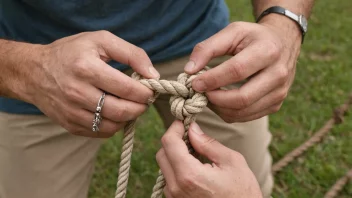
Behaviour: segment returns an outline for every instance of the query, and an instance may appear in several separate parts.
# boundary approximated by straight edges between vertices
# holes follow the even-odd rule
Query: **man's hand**
[[[164,192],[167,198],[232,198],[236,197],[247,198],[260,198],[262,195],[258,184],[254,176],[242,155],[225,147],[215,140],[205,135],[196,123],[192,123],[189,132],[190,141],[196,152],[206,157],[214,163],[210,164],[203,164],[198,160],[188,153],[188,149],[182,139],[184,132],[183,124],[179,121],[175,121],[168,130],[162,139],[162,148],[157,154],[157,161],[166,180],[166,186]]]
[[[227,55],[233,55],[233,57],[214,68],[208,71],[194,79],[192,85],[195,90],[206,93],[211,103],[210,108],[216,112],[221,118],[227,122],[243,122],[253,120],[278,111],[287,95],[294,78],[297,58],[300,51],[301,39],[300,30],[296,24],[283,16],[277,15],[271,15],[264,18],[260,24],[241,22],[234,22],[224,29],[215,35],[197,45],[191,54],[190,61],[185,68],[186,73],[195,73],[205,66],[212,59],[218,56]],[[246,81],[240,88],[231,90],[219,90],[220,87],[235,83]]]
[[[29,102],[35,105],[44,113],[72,133],[77,135],[95,137],[109,137],[123,127],[127,121],[135,119],[146,110],[148,100],[153,94],[151,90],[117,70],[108,65],[106,62],[112,60],[125,64],[130,65],[135,71],[148,78],[158,78],[159,74],[154,68],[146,53],[141,49],[125,41],[106,31],[96,31],[98,32],[83,33],[61,39],[54,42],[48,45],[32,47],[32,57],[27,57],[21,60],[22,65],[21,69],[22,79],[18,80],[16,86],[11,88],[17,93],[13,94],[16,98]],[[105,102],[101,114],[103,118],[99,127],[100,131],[97,133],[92,132],[92,123],[94,116],[95,109],[103,91],[109,93],[105,98]],[[36,57],[34,62],[26,61],[26,59],[32,59]]]

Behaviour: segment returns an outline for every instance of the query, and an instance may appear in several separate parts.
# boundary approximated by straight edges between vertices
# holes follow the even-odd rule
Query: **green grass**
[[[350,0],[319,0],[316,4],[310,22],[309,32],[306,38],[297,67],[296,79],[289,95],[280,111],[270,117],[270,128],[273,134],[271,150],[275,162],[288,152],[299,145],[314,132],[318,130],[331,115],[332,109],[343,103],[352,87],[352,32],[352,16],[352,5]],[[273,197],[306,198],[320,198],[338,178],[345,174],[348,169],[352,167],[352,115],[348,115],[343,124],[335,127],[322,143],[309,150],[306,154],[290,165],[281,173],[276,176],[276,184]],[[155,178],[158,169],[154,157],[160,145],[159,139],[164,131],[162,123],[155,110],[151,109],[139,120],[135,147],[132,162],[131,175],[127,197],[140,198],[149,197]],[[101,148],[96,165],[96,172],[93,178],[90,190],[90,198],[112,198],[116,187],[117,169],[120,156],[121,135],[117,135],[113,138],[108,140]],[[232,20],[253,21],[250,0],[229,1]],[[352,197],[352,185],[351,183],[344,188],[339,197],[343,198]]]

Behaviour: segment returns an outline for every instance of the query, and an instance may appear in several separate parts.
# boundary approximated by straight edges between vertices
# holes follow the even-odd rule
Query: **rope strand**
[[[205,69],[194,75],[189,75],[185,73],[182,73],[178,76],[177,81],[173,81],[150,79],[143,79],[139,74],[135,73],[132,74],[132,78],[136,80],[155,92],[155,95],[148,102],[153,103],[159,94],[171,94],[170,100],[171,112],[176,118],[183,121],[185,133],[183,138],[191,154],[193,149],[188,139],[188,130],[192,122],[195,121],[195,115],[201,112],[206,105],[208,101],[206,97],[203,93],[198,93],[193,90],[191,84],[192,80],[198,75],[207,70]],[[117,189],[115,194],[115,198],[124,198],[126,197],[131,160],[135,130],[135,120],[128,122],[124,129],[124,134],[119,173],[117,184]],[[163,190],[166,184],[165,179],[160,169],[157,180],[153,188],[152,198],[161,198],[163,194]]]

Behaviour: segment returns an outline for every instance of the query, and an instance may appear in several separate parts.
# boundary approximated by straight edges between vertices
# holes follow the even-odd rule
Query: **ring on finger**
[[[99,132],[99,126],[102,121],[102,118],[100,114],[102,110],[104,104],[105,98],[106,93],[104,91],[98,102],[95,113],[94,114],[93,124],[92,129],[93,132]]]

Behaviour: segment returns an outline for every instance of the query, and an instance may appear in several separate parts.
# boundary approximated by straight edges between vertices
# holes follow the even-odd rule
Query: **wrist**
[[[302,32],[298,24],[294,21],[283,15],[272,13],[268,15],[263,17],[258,23],[267,27],[271,29],[277,33],[283,40],[287,45],[292,45],[296,47],[296,48],[300,48],[302,41]]]
[[[35,90],[29,88],[33,87],[34,80],[40,79],[36,74],[36,69],[40,63],[40,53],[42,45],[31,44],[19,42],[11,41],[6,41],[6,44],[4,46],[4,56],[0,59],[3,59],[5,64],[2,66],[7,67],[3,69],[7,75],[4,79],[2,87],[4,93],[1,94],[4,96],[21,100],[31,103]]]

